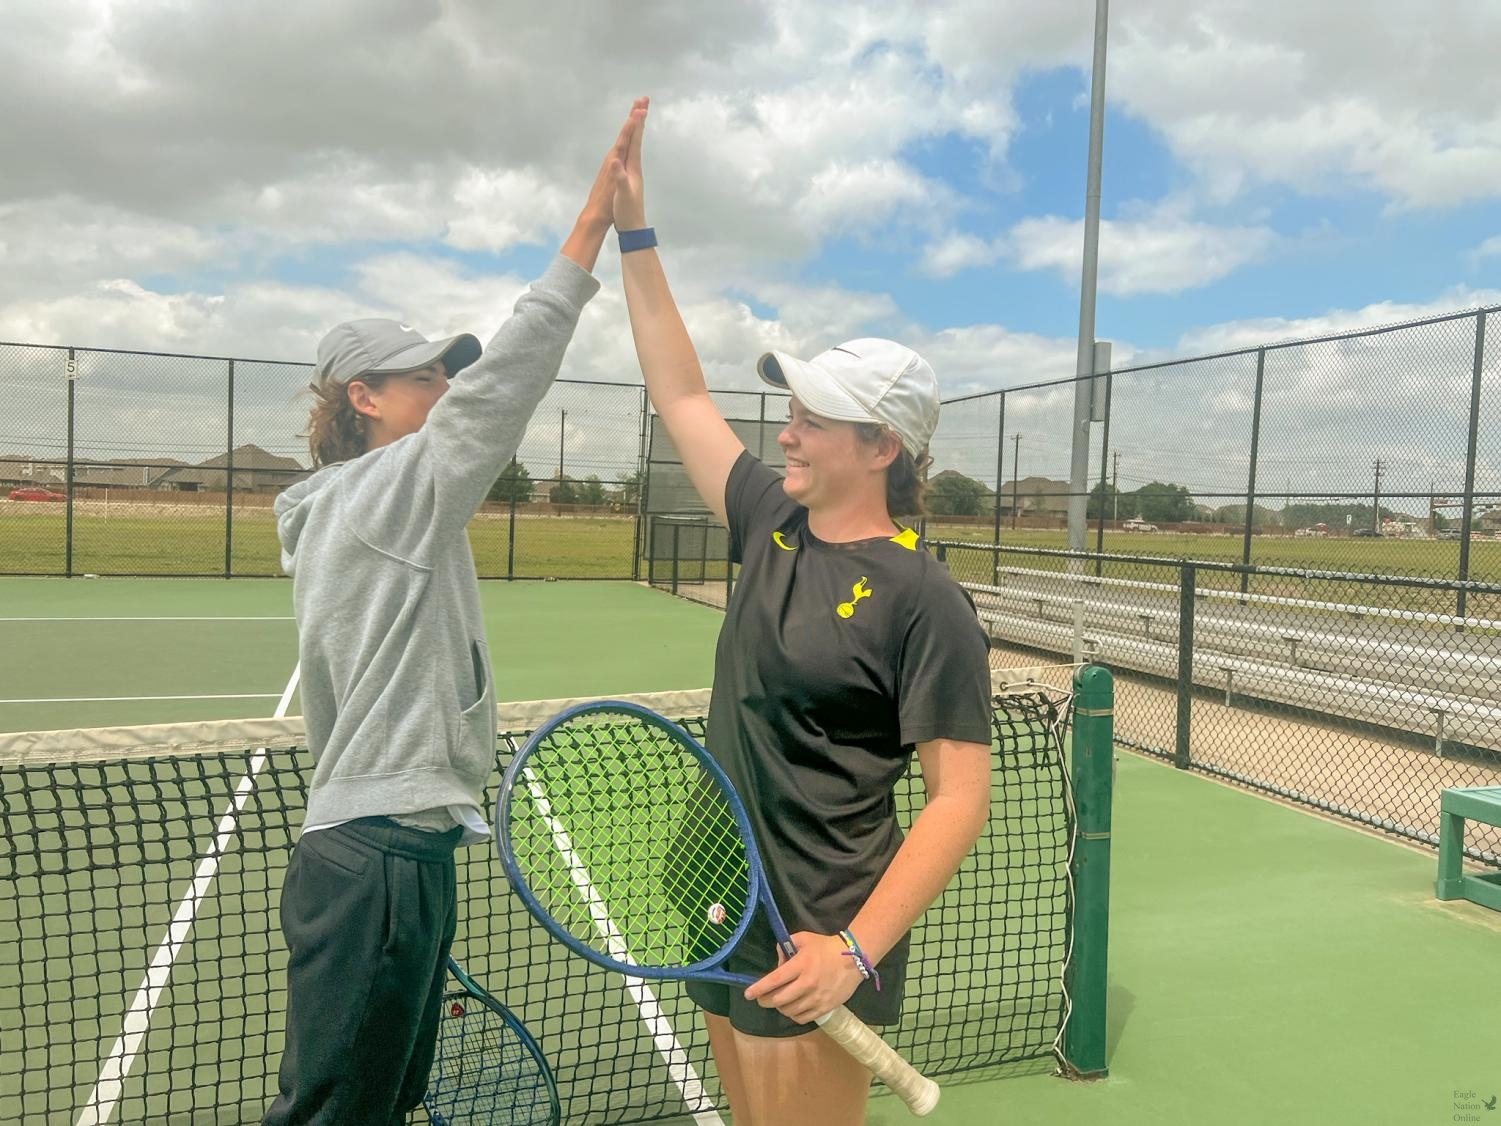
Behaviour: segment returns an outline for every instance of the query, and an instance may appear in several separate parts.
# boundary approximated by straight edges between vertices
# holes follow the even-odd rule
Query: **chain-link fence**
[[[1501,320],[1489,309],[1380,329],[1117,371],[1096,377],[1101,419],[1091,429],[1090,545],[1095,549],[1202,561],[1501,581]],[[280,571],[271,507],[275,493],[310,470],[303,440],[310,367],[294,363],[0,344],[0,375],[10,409],[0,427],[0,574],[276,575]],[[558,381],[539,408],[517,457],[470,528],[478,567],[484,577],[644,577],[673,586],[731,581],[714,528],[699,533],[696,567],[682,568],[694,545],[668,545],[657,526],[678,537],[705,512],[638,385]],[[927,537],[1053,548],[1064,546],[1075,379],[1067,379],[949,401],[935,440]],[[786,397],[772,392],[715,392],[716,402],[749,449],[775,465]],[[1468,592],[1460,586],[1451,610],[1464,617]]]
[[[310,365],[237,359],[0,344],[0,384],[6,388],[6,411],[0,424],[0,573],[50,575],[274,576],[281,573],[272,507],[275,494],[311,472],[304,432],[311,400],[302,394],[313,375]],[[641,386],[558,380],[536,413],[515,461],[497,482],[470,530],[478,571],[485,577],[633,578],[639,570],[646,402]]]
[[[1501,582],[1501,307],[1388,327],[1114,371],[1095,377],[1103,409],[1090,429],[1089,545],[1093,550],[1221,562]],[[930,536],[1058,549],[1066,544],[1075,379],[982,394],[946,403],[936,441]],[[1466,591],[1460,586],[1451,609],[1463,616]]]
[[[1089,541],[1094,550],[1243,564],[1501,581],[1501,313],[1497,308],[1311,340],[1115,371],[1096,377],[1100,412],[1090,434]],[[280,573],[270,503],[278,489],[305,475],[308,365],[0,343],[0,377],[8,407],[0,428],[0,573],[266,575]],[[514,466],[471,529],[477,562],[486,577],[637,577],[663,551],[651,548],[651,517],[704,512],[638,385],[558,381],[537,411]],[[933,443],[930,537],[1062,548],[1071,489],[1068,470],[1076,380],[1067,379],[949,401]],[[770,392],[715,392],[716,402],[750,449],[774,464],[786,397]],[[1454,611],[1463,615],[1466,592],[1459,588]]]
[[[972,596],[1001,664],[1032,664],[1038,659],[1097,659],[1116,673],[1116,741],[1163,758],[1424,843],[1437,843],[1440,792],[1447,787],[1501,785],[1501,585],[1117,556],[1084,558],[1053,550],[941,542],[933,546]],[[1501,831],[1476,824],[1466,846],[1470,858],[1501,867]],[[1467,594],[1468,614],[1452,612],[1460,592]]]

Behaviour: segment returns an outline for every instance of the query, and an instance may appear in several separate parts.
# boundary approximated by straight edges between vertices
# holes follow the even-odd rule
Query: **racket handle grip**
[[[937,1106],[940,1094],[939,1086],[916,1070],[881,1038],[876,1032],[857,1018],[843,1005],[815,1021],[820,1028],[899,1096],[915,1116],[926,1116]]]

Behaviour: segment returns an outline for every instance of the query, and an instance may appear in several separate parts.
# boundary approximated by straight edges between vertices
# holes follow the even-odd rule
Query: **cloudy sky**
[[[629,5],[590,0],[322,0],[300,5],[249,0],[8,0],[0,44],[0,340],[304,360],[328,324],[357,315],[395,315],[430,332],[492,331],[565,235],[603,150],[636,93],[654,97],[647,154],[649,213],[712,385],[746,387],[751,358],[766,346],[812,351],[855,334],[897,335],[929,354],[950,396],[1071,374],[1075,362],[1093,10],[1088,0],[988,0],[872,5],[784,0],[675,0]],[[1343,0],[1117,0],[1112,10],[1097,335],[1115,341],[1117,362],[1185,355],[1501,301],[1501,4],[1481,1]],[[613,250],[598,268],[606,289],[590,308],[564,373],[577,378],[636,380]]]

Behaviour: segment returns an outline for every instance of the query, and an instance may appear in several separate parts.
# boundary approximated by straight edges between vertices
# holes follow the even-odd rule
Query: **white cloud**
[[[1099,287],[1102,292],[1125,296],[1148,293],[1173,293],[1216,281],[1263,257],[1276,242],[1275,234],[1265,227],[1219,227],[1163,213],[1138,220],[1104,220],[1101,224],[1099,244]],[[1084,222],[1051,216],[1020,221],[1009,234],[1009,254],[1018,267],[1026,270],[1051,269],[1070,281],[1078,282],[1084,236]]]
[[[867,161],[856,166],[831,166],[812,175],[805,195],[795,203],[795,212],[812,234],[824,237],[879,227],[890,220],[898,208],[910,208],[918,226],[935,224],[954,209],[953,193],[943,184],[921,177],[893,160]]]
[[[864,331],[903,336],[935,351],[947,392],[1069,374],[1073,344],[986,324],[939,332],[911,321],[877,279],[797,283],[799,269],[831,239],[895,235],[930,277],[1007,262],[1077,283],[1082,230],[1067,214],[1007,216],[1005,233],[965,234],[971,201],[921,166],[923,145],[956,137],[989,153],[991,184],[1010,181],[1004,166],[1020,126],[1012,88],[1033,70],[1089,66],[1090,6],[995,0],[878,6],[784,0],[579,8],[511,0],[329,0],[296,8],[261,0],[13,0],[0,43],[0,148],[17,155],[0,181],[0,336],[302,358],[329,322],[364,313],[402,314],[435,332],[498,324],[523,279],[425,254],[433,243],[475,253],[553,246],[567,228],[631,95],[655,96],[647,153],[650,201],[684,309],[711,377],[745,381],[752,356],[767,345],[807,351]],[[1182,292],[1271,257],[1280,241],[1260,216],[1210,222],[1196,202],[1233,200],[1248,184],[1267,181],[1314,193],[1362,185],[1399,207],[1440,206],[1501,193],[1501,70],[1493,65],[1501,10],[1481,0],[1455,0],[1439,19],[1419,0],[1370,0],[1353,22],[1343,6],[1279,0],[1160,1],[1115,9],[1108,85],[1113,104],[1157,130],[1196,179],[1173,200],[1115,214],[1102,233],[1101,288],[1117,295]],[[619,295],[608,288],[588,311],[569,363],[607,378],[634,377]],[[274,280],[271,264],[291,258],[321,268],[347,254],[347,288]],[[1292,330],[1260,323],[1201,330],[1203,339]],[[1501,249],[1489,238],[1471,260],[1487,266]]]
[[[1501,236],[1494,236],[1484,241],[1472,251],[1470,256],[1472,263],[1478,265],[1482,259],[1501,256]]]
[[[1160,0],[1152,5],[1125,9],[1113,25],[1108,88],[1114,103],[1159,128],[1181,161],[1196,170],[1207,192],[1226,200],[1249,181],[1280,183],[1306,193],[1334,193],[1356,185],[1372,190],[1398,208],[1443,206],[1496,197],[1501,190],[1501,76],[1494,64],[1493,46],[1501,35],[1501,8],[1484,0],[1461,0],[1444,6],[1441,17],[1423,0],[1383,0],[1362,5],[1355,20],[1348,5],[1234,0],[1208,6],[1188,0]]]
[[[924,250],[920,265],[921,271],[929,277],[946,278],[968,269],[991,266],[1005,255],[1005,240],[985,240],[968,233],[949,233],[928,245]]]
[[[1456,287],[1426,302],[1377,302],[1355,309],[1333,309],[1321,314],[1297,318],[1265,317],[1231,321],[1192,330],[1182,335],[1172,353],[1181,356],[1203,355],[1279,342],[1308,339],[1340,333],[1359,331],[1433,317],[1441,317],[1462,309],[1501,304],[1501,288],[1476,289]]]
[[[1011,331],[996,325],[977,325],[947,329],[934,333],[921,333],[912,339],[912,346],[927,358],[937,371],[945,399],[986,391],[1072,377],[1076,369],[1077,344],[1075,340],[1052,338],[1038,334]],[[1117,348],[1116,363],[1132,353],[1124,343]]]

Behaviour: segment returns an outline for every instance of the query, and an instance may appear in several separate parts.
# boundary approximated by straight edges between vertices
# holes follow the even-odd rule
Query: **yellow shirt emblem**
[[[868,577],[864,576],[852,586],[852,600],[841,603],[837,606],[837,613],[842,618],[851,618],[854,612],[856,604],[862,599],[871,597],[873,592],[865,585],[868,581]]]
[[[772,532],[772,537],[776,545],[781,549],[785,551],[792,551],[796,550],[797,545],[786,542],[782,532],[780,530]]]

